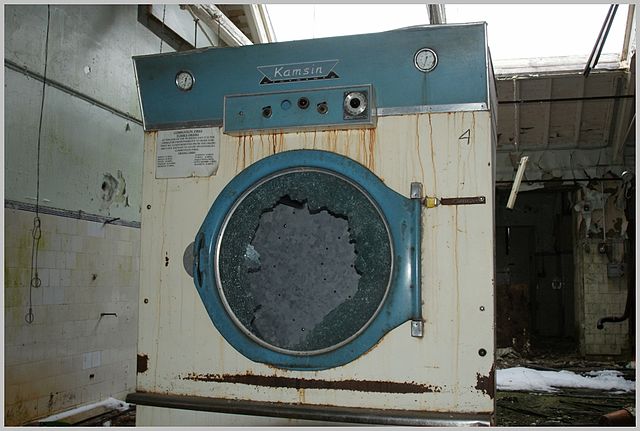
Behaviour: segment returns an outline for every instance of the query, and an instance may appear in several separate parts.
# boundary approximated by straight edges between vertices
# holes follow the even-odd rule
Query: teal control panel
[[[272,130],[375,127],[376,117],[424,112],[443,112],[488,110],[494,85],[484,23],[418,26],[377,33],[224,48],[210,48],[133,57],[145,131],[223,125],[225,133],[236,135]]]
[[[375,109],[373,89],[371,85],[315,89],[247,95],[233,95],[225,97],[224,112],[224,124],[225,134],[238,135],[246,133],[279,130],[304,130],[320,128],[358,128],[375,126],[375,116],[371,114]]]

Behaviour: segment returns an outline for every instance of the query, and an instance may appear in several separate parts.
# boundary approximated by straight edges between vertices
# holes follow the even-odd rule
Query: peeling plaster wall
[[[39,246],[38,272],[43,284],[31,291],[35,321],[28,325],[24,318],[29,306],[32,240],[36,187],[38,127],[43,83],[32,75],[44,72],[44,48],[47,13],[46,5],[7,5],[5,9],[5,252],[4,275],[5,315],[5,424],[17,425],[73,407],[113,396],[121,398],[134,387],[139,275],[140,216],[143,136],[131,56],[158,52],[160,42],[150,31],[137,22],[137,5],[51,5],[47,77],[69,88],[66,92],[52,85],[46,87],[43,116],[40,161],[40,195],[42,235]],[[88,102],[87,97],[96,100],[104,106]],[[104,312],[118,315],[99,316]]]
[[[617,265],[625,263],[629,245],[626,231],[628,226],[624,211],[626,185],[618,181],[605,181],[592,183],[576,193],[576,203],[574,207],[575,250],[576,308],[577,325],[579,329],[580,351],[583,355],[626,355],[630,353],[632,346],[629,334],[629,320],[617,323],[606,323],[601,331],[596,326],[599,319],[609,316],[623,316],[627,297],[627,280],[629,268],[625,268],[621,276],[617,270]]]
[[[80,95],[86,95],[130,116],[124,118],[52,86],[46,86],[42,126],[40,182],[40,205],[135,221],[140,221],[142,146],[142,126],[135,122],[140,116],[131,55],[158,52],[159,42],[152,33],[137,22],[136,6],[72,6],[51,6],[47,78],[67,86]],[[42,82],[5,66],[5,200],[35,204],[38,127],[42,90]],[[40,75],[44,72],[44,50],[47,7],[39,5],[12,5],[5,9],[5,59]],[[104,184],[107,176],[118,180],[117,184]]]

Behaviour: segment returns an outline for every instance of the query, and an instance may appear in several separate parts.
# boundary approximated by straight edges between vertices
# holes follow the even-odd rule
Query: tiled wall
[[[619,356],[631,359],[632,353],[629,331],[629,321],[605,323],[603,329],[597,329],[598,320],[605,317],[618,317],[624,314],[627,296],[628,268],[622,276],[616,276],[614,272],[608,272],[608,264],[628,263],[627,258],[629,243],[627,230],[628,222],[625,215],[625,197],[626,185],[619,182],[608,181],[603,184],[595,183],[590,190],[591,198],[587,197],[584,190],[576,192],[576,208],[580,210],[580,202],[586,199],[591,207],[589,224],[576,210],[576,238],[574,252],[575,259],[576,299],[577,322],[580,335],[580,353],[584,355],[607,356]],[[603,195],[593,193],[603,191]]]
[[[582,322],[583,338],[581,345],[582,353],[588,355],[620,355],[628,352],[629,348],[628,320],[617,323],[606,323],[602,330],[597,329],[597,323],[599,319],[609,316],[620,316],[624,313],[627,294],[627,277],[608,277],[607,272],[608,256],[598,251],[598,247],[602,240],[590,239],[578,246],[578,252],[581,256],[583,274],[582,278],[583,288],[583,318]],[[609,248],[618,249],[624,246],[622,242],[610,242]],[[619,250],[614,250],[614,254],[620,255]]]
[[[140,230],[136,228],[41,214],[42,236],[40,243],[38,264],[42,287],[32,289],[34,321],[29,325],[24,320],[28,310],[33,212],[5,208],[5,288],[5,424],[16,425],[75,406],[101,400],[110,396],[122,398],[135,387],[135,366],[137,335],[137,302],[139,279],[139,254]],[[101,313],[116,313],[117,316],[108,315],[100,317]]]

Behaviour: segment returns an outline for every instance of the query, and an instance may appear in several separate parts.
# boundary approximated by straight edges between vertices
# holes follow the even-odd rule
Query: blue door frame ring
[[[293,150],[267,157],[251,165],[230,181],[213,203],[194,240],[194,284],[214,325],[231,346],[251,360],[286,369],[301,370],[319,370],[336,367],[351,362],[369,350],[388,332],[409,320],[422,323],[420,273],[421,250],[420,199],[409,199],[390,189],[371,171],[351,159],[331,152],[314,150]]]

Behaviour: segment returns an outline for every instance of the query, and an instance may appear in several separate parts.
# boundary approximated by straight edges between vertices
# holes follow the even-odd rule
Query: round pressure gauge
[[[180,90],[185,91],[189,91],[193,87],[194,81],[194,77],[190,72],[186,71],[180,71],[176,76],[175,81],[176,85]]]
[[[414,60],[414,64],[417,69],[423,72],[429,72],[433,70],[436,66],[438,61],[436,53],[432,49],[428,48],[422,48],[415,53]]]

